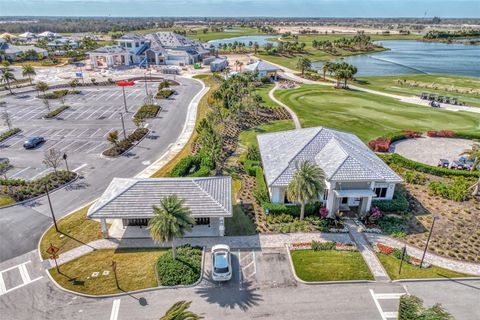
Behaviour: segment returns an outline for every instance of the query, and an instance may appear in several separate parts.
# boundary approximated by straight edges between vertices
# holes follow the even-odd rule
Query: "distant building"
[[[227,58],[218,58],[210,62],[210,68],[211,72],[219,72],[227,68],[228,66],[228,62]]]
[[[266,62],[262,60],[258,60],[257,62],[250,64],[246,65],[245,67],[245,71],[250,71],[256,73],[257,73],[257,78],[260,79],[266,77],[267,77],[273,80],[277,80],[278,74],[277,76],[277,72],[282,70],[280,68],[270,63]]]
[[[32,50],[36,52],[38,58],[41,59],[46,58],[48,55],[48,51],[44,49],[29,45],[20,46],[14,45],[5,42],[1,43],[0,41],[0,49],[4,51],[4,55],[6,59],[11,61],[15,61],[25,52]]]
[[[89,52],[91,63],[93,67],[105,67],[126,66],[134,64],[142,67],[146,67],[150,65],[176,65],[181,66],[200,62],[210,51],[205,49],[201,43],[172,32],[159,32],[143,36],[132,34],[125,35],[116,40],[117,45],[104,47]]]
[[[79,47],[79,44],[75,41],[71,39],[65,38],[56,38],[47,43],[48,48],[54,50],[61,50],[68,46],[73,49],[75,49]]]
[[[41,33],[36,35],[37,38],[43,38],[49,40],[51,40],[62,37],[58,34],[50,31],[45,31]]]

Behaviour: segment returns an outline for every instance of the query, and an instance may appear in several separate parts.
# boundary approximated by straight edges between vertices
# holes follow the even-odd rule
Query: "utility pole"
[[[145,90],[146,96],[148,96],[148,91],[147,78],[147,74],[145,70],[144,76]]]
[[[420,267],[421,269],[424,261],[424,260],[428,247],[429,243],[432,233],[434,227],[435,221],[437,218],[438,217],[434,216],[432,222],[432,223],[427,240],[422,257],[419,268]]]
[[[47,197],[51,213],[54,223],[55,228],[58,233],[59,231],[53,209],[51,201],[49,194],[49,192],[47,184],[45,182],[45,190]]]
[[[123,85],[122,87],[124,102],[124,108],[126,113],[128,113],[127,104],[126,99],[125,88]]]
[[[124,113],[120,112],[121,119],[123,131],[124,138],[126,141],[126,134],[124,120],[123,114]]]

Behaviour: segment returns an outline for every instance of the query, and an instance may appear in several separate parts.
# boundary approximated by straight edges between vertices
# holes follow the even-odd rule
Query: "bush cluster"
[[[260,167],[260,163],[259,161],[251,160],[248,159],[244,161],[244,168],[248,175],[252,176],[256,176],[257,168]]]
[[[70,92],[66,89],[62,89],[60,90],[56,90],[52,92],[46,93],[40,96],[40,98],[47,99],[58,99],[62,97],[67,95]]]
[[[400,191],[397,190],[394,195],[392,200],[373,200],[372,202],[372,206],[374,206],[381,210],[382,212],[397,213],[402,213],[406,212],[409,208],[409,203],[404,192]]]
[[[467,180],[469,179],[456,178],[453,183],[448,184],[440,181],[433,181],[429,183],[428,187],[430,194],[440,196],[445,199],[454,200],[452,201],[460,202],[468,200],[472,196],[470,191],[468,188],[474,183]]]
[[[184,177],[188,176],[195,177],[204,177],[209,176],[211,171],[214,167],[209,158],[202,152],[201,152],[196,155],[190,155],[180,160],[174,167],[170,173],[170,177]]]
[[[156,99],[166,99],[168,98],[175,93],[175,91],[171,89],[160,89],[155,96]]]
[[[17,128],[13,128],[1,134],[0,135],[0,142],[1,142],[20,132],[21,132],[21,129]]]
[[[336,242],[334,241],[321,242],[313,240],[312,240],[311,244],[312,250],[316,251],[325,250],[335,250],[336,248]]]
[[[448,312],[444,310],[440,304],[436,304],[431,307],[427,309],[423,307],[423,301],[419,298],[415,296],[409,295],[404,295],[400,297],[398,317],[399,320],[420,320],[418,319],[452,320],[453,318]]]
[[[450,138],[455,136],[455,134],[453,131],[447,130],[436,131],[434,130],[429,130],[431,131],[427,131],[427,136],[430,137],[448,137]]]
[[[396,237],[404,237],[406,234],[406,229],[405,220],[404,218],[400,218],[389,216],[385,216],[379,220],[378,223],[379,228],[385,233]]]
[[[268,203],[269,199],[268,188],[264,177],[264,173],[262,168],[258,166],[255,170],[256,170],[255,176],[256,180],[256,187],[253,192],[253,195],[256,201],[260,204]]]
[[[269,209],[269,214],[274,215],[279,215],[283,214],[290,215],[294,217],[300,217],[301,205],[277,204],[265,202],[262,204],[263,210]],[[315,203],[309,203],[305,205],[305,217],[316,215],[318,214],[321,205],[319,201]]]
[[[55,117],[64,111],[70,108],[68,105],[64,105],[51,111],[44,116],[45,119],[50,119]]]
[[[146,119],[147,118],[155,118],[157,115],[160,109],[160,106],[156,105],[142,105],[136,113],[135,112],[134,118]]]
[[[118,156],[122,154],[133,146],[135,142],[139,141],[148,133],[148,129],[144,128],[137,128],[134,132],[127,136],[127,138],[120,141],[114,146],[104,151],[102,155],[110,157]]]
[[[177,255],[176,259],[173,259],[172,250],[170,250],[166,253],[158,258],[156,265],[156,269],[159,281],[162,286],[190,285],[196,282],[201,277],[201,269],[202,251],[200,248],[192,247],[187,245],[177,248]]]
[[[423,185],[426,183],[427,179],[425,175],[419,172],[407,169],[402,175],[405,181],[406,182],[410,184]]]

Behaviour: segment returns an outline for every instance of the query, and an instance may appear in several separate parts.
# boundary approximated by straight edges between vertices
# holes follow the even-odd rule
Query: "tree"
[[[110,131],[107,136],[107,141],[108,141],[114,146],[118,146],[119,138],[118,134],[118,130],[113,130],[115,131]]]
[[[330,62],[325,62],[322,67],[323,75],[325,81],[326,79],[326,74],[328,71],[328,73],[332,72],[332,63]]]
[[[15,78],[14,74],[9,71],[5,70],[4,70],[1,77],[1,80],[6,83],[7,87],[8,88],[10,93],[12,93],[11,86],[10,87],[10,82],[15,80]]]
[[[2,112],[2,116],[1,116],[4,122],[4,123],[8,128],[10,131],[12,128],[12,123],[11,118],[7,110],[6,109]]]
[[[301,72],[302,76],[303,76],[306,69],[310,69],[311,67],[311,62],[308,58],[302,57],[301,56],[297,62],[296,68],[301,69]]]
[[[260,46],[259,46],[258,42],[254,42],[253,46],[254,52],[255,56],[256,55],[258,50]]]
[[[0,175],[2,175],[4,180],[7,180],[7,172],[10,168],[10,164],[9,161],[3,161],[5,162],[0,162]],[[8,183],[7,186],[8,188]]]
[[[73,89],[71,90],[75,90],[75,88],[79,85],[79,81],[76,79],[74,79],[70,81],[69,84],[69,86]]]
[[[32,79],[31,77],[36,75],[36,73],[33,67],[29,65],[26,65],[22,67],[22,76],[24,77],[28,77],[30,84],[32,84]]]
[[[466,150],[460,155],[466,155],[470,158],[469,159],[473,160],[473,163],[470,169],[472,171],[478,170],[477,169],[480,164],[480,143],[475,143],[470,150]],[[474,196],[478,196],[480,192],[480,176],[478,180],[468,189],[474,190],[472,192],[473,197]]]
[[[43,163],[49,168],[52,168],[54,171],[56,175],[57,173],[57,169],[59,166],[63,158],[63,154],[59,151],[53,148],[49,149],[45,152]]]
[[[288,199],[293,202],[299,202],[301,206],[300,220],[304,220],[305,208],[305,204],[309,201],[318,199],[321,194],[322,196],[325,189],[325,173],[320,167],[315,164],[308,161],[296,162],[296,170],[291,181],[288,186],[287,191]]]
[[[191,231],[192,227],[195,222],[190,214],[190,210],[184,206],[184,200],[179,198],[175,195],[171,195],[161,200],[161,207],[153,206],[154,216],[149,221],[149,228],[152,239],[158,243],[171,242],[172,246],[172,254],[174,259],[176,259],[175,237],[183,237],[187,231]]]
[[[179,301],[174,304],[170,309],[168,309],[164,316],[161,317],[160,320],[197,320],[204,319],[203,317],[196,314],[192,312],[187,310],[190,306],[191,305],[191,301],[187,302],[188,301]]]
[[[36,88],[38,92],[42,92],[44,95],[45,93],[49,88],[49,85],[46,83],[41,81],[36,84]]]

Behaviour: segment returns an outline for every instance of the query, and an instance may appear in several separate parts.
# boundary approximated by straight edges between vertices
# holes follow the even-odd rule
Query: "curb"
[[[0,210],[6,208],[13,207],[13,206],[26,204],[26,203],[37,200],[46,196],[46,192],[41,194],[35,197],[18,202],[8,205],[0,207]],[[57,187],[57,188],[50,190],[48,190],[50,195],[51,194],[52,194],[72,184],[77,181],[80,177],[79,173],[74,172],[77,176],[72,180],[65,184]]]
[[[44,271],[48,274],[47,275],[51,281],[56,287],[62,291],[78,296],[89,298],[95,298],[99,299],[106,298],[118,297],[142,293],[159,290],[178,289],[191,288],[197,286],[203,279],[205,258],[205,247],[202,247],[202,257],[200,275],[199,279],[195,283],[188,285],[166,286],[161,286],[130,291],[120,293],[99,295],[93,295],[82,293],[76,292],[65,288],[58,284],[55,280],[51,275],[48,269]],[[156,272],[157,284],[158,282],[158,275]],[[155,265],[155,273],[156,271],[156,263]]]
[[[148,130],[143,137],[134,144],[129,148],[120,154],[115,156],[106,156],[103,154],[106,150],[110,150],[108,149],[107,149],[103,151],[100,154],[101,157],[107,159],[115,159],[123,156],[139,144],[151,133],[151,131],[150,129],[146,129]]]
[[[473,281],[480,280],[480,277],[460,277],[458,278],[421,278],[405,279],[401,279],[390,281],[394,283],[396,282],[398,283],[409,282],[426,282],[445,281]]]
[[[21,130],[16,133],[0,141],[0,144],[2,144],[12,138],[22,133],[23,131],[24,130],[20,129]]]
[[[349,280],[329,281],[310,281],[312,282],[305,281],[299,278],[296,273],[291,255],[291,252],[288,246],[288,244],[285,244],[292,273],[296,281],[306,285],[322,285],[341,284],[345,284],[366,283],[375,283],[378,281],[372,280]]]

